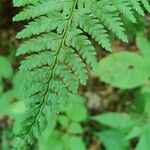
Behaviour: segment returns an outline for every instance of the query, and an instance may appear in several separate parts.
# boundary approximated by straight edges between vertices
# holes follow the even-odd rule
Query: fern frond
[[[111,51],[111,46],[108,35],[109,31],[113,33],[123,41],[127,43],[127,38],[120,15],[122,15],[133,22],[137,22],[133,12],[136,11],[141,15],[145,14],[143,8],[142,10],[141,3],[149,11],[149,5],[147,0],[102,0],[34,0],[14,0],[14,6],[24,6],[24,9],[19,14],[15,16],[13,20],[16,21],[31,20],[27,26],[17,34],[17,38],[22,38],[26,41],[21,44],[17,51],[17,55],[25,55],[26,57],[21,64],[20,70],[26,74],[25,82],[23,89],[26,100],[26,104],[27,110],[24,117],[17,135],[20,144],[16,144],[16,149],[27,149],[28,145],[33,144],[40,136],[46,127],[53,114],[57,113],[61,105],[70,95],[70,93],[76,93],[80,84],[85,85],[88,78],[87,71],[87,65],[93,68],[97,67],[96,51],[90,39],[94,40],[104,48],[109,51]]]

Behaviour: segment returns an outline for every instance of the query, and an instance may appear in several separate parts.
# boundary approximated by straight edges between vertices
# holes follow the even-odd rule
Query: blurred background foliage
[[[38,143],[29,148],[29,150],[100,150],[150,150],[150,58],[150,15],[147,14],[144,19],[137,16],[138,20],[137,24],[128,23],[125,19],[129,40],[129,44],[122,43],[111,36],[112,40],[113,53],[106,52],[99,46],[95,43],[93,43],[99,53],[98,54],[98,60],[100,60],[97,70],[89,71],[89,80],[86,87],[81,87],[79,93],[82,96],[72,95],[58,116],[50,119],[49,126],[43,134]],[[15,38],[16,32],[20,30],[22,23],[16,24],[12,22],[12,17],[16,14],[18,10],[12,7],[12,2],[7,0],[1,0],[0,3],[0,150],[9,150],[12,148],[15,130],[17,130],[17,124],[21,115],[25,112],[23,94],[21,89],[21,85],[25,79],[23,74],[18,73],[19,63],[22,58],[16,58],[15,55],[19,42]]]

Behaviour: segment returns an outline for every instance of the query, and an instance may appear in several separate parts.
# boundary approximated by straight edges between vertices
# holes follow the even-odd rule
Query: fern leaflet
[[[14,21],[32,20],[24,29],[17,34],[17,38],[21,38],[27,40],[22,44],[21,44],[17,51],[17,55],[25,55],[26,57],[21,64],[20,70],[26,74],[26,80],[24,86],[25,99],[27,99],[26,104],[27,110],[17,135],[19,144],[16,144],[16,149],[27,149],[28,145],[33,144],[40,136],[46,127],[52,114],[57,111],[65,99],[72,93],[76,93],[80,84],[85,85],[88,78],[86,66],[89,65],[94,69],[97,64],[96,55],[96,51],[89,37],[93,38],[98,43],[104,48],[109,51],[111,51],[111,44],[108,36],[108,32],[112,32],[120,39],[125,42],[128,41],[121,17],[122,15],[134,23],[137,21],[134,13],[137,12],[141,15],[144,15],[144,11],[141,4],[150,12],[150,7],[147,0],[72,0],[18,0],[14,0],[14,6],[18,7],[22,6],[26,7],[22,11],[14,17]]]

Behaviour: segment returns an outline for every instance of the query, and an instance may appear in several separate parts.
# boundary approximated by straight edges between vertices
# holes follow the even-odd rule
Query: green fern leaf
[[[14,6],[18,7],[23,6],[23,10],[12,19],[15,21],[29,20],[29,24],[17,34],[17,38],[23,38],[25,41],[20,46],[17,51],[17,55],[25,55],[26,59],[21,62],[20,72],[21,70],[26,76],[24,83],[23,90],[26,101],[26,106],[27,110],[24,117],[17,135],[19,143],[14,147],[17,149],[26,149],[38,139],[47,126],[49,121],[55,113],[59,112],[64,101],[67,100],[71,93],[76,93],[80,84],[85,85],[88,78],[87,71],[87,64],[93,68],[97,67],[96,51],[92,43],[91,38],[107,50],[111,52],[111,45],[109,40],[108,33],[111,32],[124,42],[128,42],[127,38],[121,17],[122,15],[133,22],[136,22],[133,9],[141,15],[144,14],[141,4],[149,11],[149,6],[147,0],[142,1],[138,0],[119,0],[119,2],[114,0],[54,0],[13,0]]]

